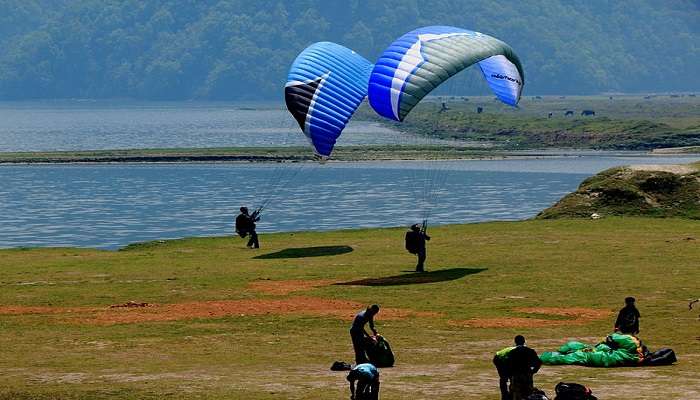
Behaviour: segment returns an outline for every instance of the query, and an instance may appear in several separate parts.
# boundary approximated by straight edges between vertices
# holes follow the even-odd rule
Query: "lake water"
[[[33,101],[29,102],[0,102],[0,152],[22,151],[89,150],[146,148],[188,148],[254,146],[286,146],[309,145],[296,122],[282,105],[266,103],[241,104],[237,103],[173,103],[90,101],[63,101],[43,102]],[[422,143],[426,140],[401,133],[373,122],[351,121],[338,142],[339,145],[380,144],[415,142]]]
[[[260,232],[392,226],[405,226],[420,221],[429,208],[431,224],[441,224],[530,218],[575,188],[587,176],[612,166],[635,163],[688,163],[699,157],[671,157],[589,155],[581,157],[557,157],[497,160],[433,162],[373,162],[313,164],[121,164],[97,165],[0,165],[0,247],[39,246],[72,246],[114,249],[133,242],[194,236],[214,236],[231,234],[233,220],[240,205],[256,206],[269,199],[269,204],[259,225]]]
[[[313,164],[121,164],[99,165],[0,165],[0,247],[39,246],[74,246],[113,249],[135,242],[173,238],[232,234],[232,222],[241,204],[252,207],[269,202],[259,226],[261,232],[393,226],[407,226],[429,216],[430,224],[440,224],[529,218],[575,188],[585,177],[612,166],[633,163],[687,163],[697,158],[624,157],[610,153],[586,152],[573,157],[552,157],[482,161],[424,162],[373,162]],[[200,103],[153,103],[98,101],[51,101],[43,102],[0,102],[0,151],[34,151],[193,147],[306,145],[306,140],[293,119],[280,104]],[[426,143],[424,139],[398,132],[375,123],[352,121],[338,144]]]

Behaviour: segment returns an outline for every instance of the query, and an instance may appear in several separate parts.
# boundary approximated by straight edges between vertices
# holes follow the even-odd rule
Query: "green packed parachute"
[[[547,365],[578,365],[592,367],[609,367],[655,365],[669,365],[676,361],[675,354],[672,349],[662,349],[654,353],[650,352],[637,337],[628,334],[612,333],[606,337],[604,341],[594,346],[575,341],[568,342],[554,352],[545,352],[540,355],[541,362]]]

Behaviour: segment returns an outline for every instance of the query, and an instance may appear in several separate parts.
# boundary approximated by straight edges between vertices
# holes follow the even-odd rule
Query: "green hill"
[[[700,219],[700,163],[685,165],[643,165],[612,168],[585,180],[579,187],[577,191],[566,196],[554,205],[538,214],[537,219],[568,218],[572,217],[589,218],[595,213],[602,217],[614,215],[625,216],[676,217]]]
[[[388,44],[404,32],[424,25],[451,25],[469,28],[496,36],[512,45],[522,59],[526,73],[526,93],[585,94],[604,92],[700,91],[700,80],[692,79],[700,68],[699,32],[700,8],[695,0],[609,2],[602,0],[575,2],[564,0],[527,0],[509,3],[466,0],[420,2],[416,0],[388,0],[381,2],[307,0],[295,2],[278,0],[258,1],[229,0],[207,1],[154,0],[146,2],[135,0],[2,0],[0,6],[0,99],[61,98],[222,99],[279,99],[289,65],[298,53],[312,42],[327,40],[343,44],[374,60]],[[469,84],[462,81],[458,89],[460,93],[471,94]]]

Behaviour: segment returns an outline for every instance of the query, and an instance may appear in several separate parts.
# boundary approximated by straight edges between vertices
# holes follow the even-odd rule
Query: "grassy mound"
[[[677,217],[700,219],[700,163],[682,166],[647,166],[617,167],[602,172],[583,181],[577,191],[566,196],[554,205],[540,213],[537,217],[541,219],[563,218],[588,218],[595,213],[601,216],[617,215],[623,216]]]

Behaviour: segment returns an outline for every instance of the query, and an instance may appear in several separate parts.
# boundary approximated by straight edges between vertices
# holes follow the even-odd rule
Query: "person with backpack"
[[[614,331],[626,334],[637,335],[639,332],[639,320],[641,316],[635,305],[635,297],[627,297],[625,300],[625,306],[621,309],[615,322]]]
[[[240,214],[236,217],[235,224],[236,233],[242,238],[244,238],[250,234],[249,240],[246,246],[249,248],[259,249],[259,244],[258,237],[256,231],[256,222],[260,220],[259,214],[261,213],[257,210],[250,214],[247,207],[240,207]]]
[[[372,340],[370,335],[365,331],[365,325],[368,324],[374,335],[378,335],[374,325],[374,317],[379,311],[379,306],[375,304],[370,306],[369,306],[363,311],[357,313],[353,320],[350,330],[350,334],[355,355],[356,364],[362,364],[367,362],[368,360],[366,352],[366,344],[368,340]]]
[[[525,345],[525,338],[521,335],[517,335],[514,340],[516,346],[508,353],[507,361],[506,365],[510,374],[510,393],[513,400],[525,400],[534,391],[533,375],[538,372],[542,364],[542,362],[535,351]]]
[[[405,248],[409,253],[417,255],[418,261],[416,267],[416,272],[424,272],[424,263],[427,257],[426,242],[430,240],[430,238],[427,234],[425,224],[422,226],[418,224],[413,224],[405,236]]]
[[[511,397],[508,386],[510,379],[511,375],[508,366],[508,354],[516,347],[510,346],[497,351],[493,359],[493,363],[497,370],[499,377],[499,387],[501,394],[501,400],[511,400]]]
[[[347,377],[347,379],[350,384],[351,400],[378,400],[380,383],[379,380],[379,373],[377,369],[373,364],[367,363],[363,363],[357,365],[351,369]],[[355,383],[357,380],[357,387],[355,387]]]

